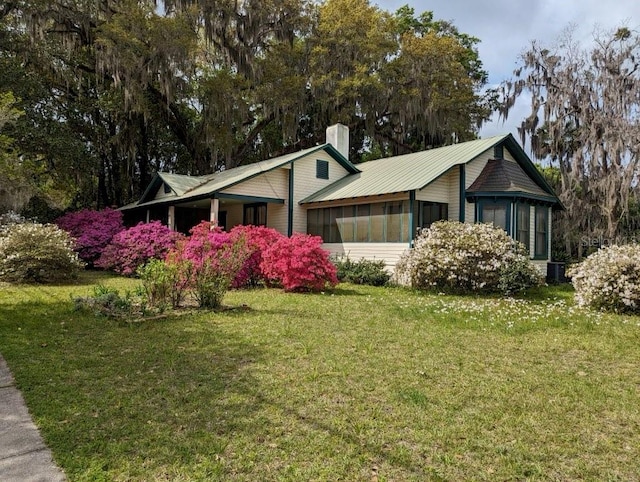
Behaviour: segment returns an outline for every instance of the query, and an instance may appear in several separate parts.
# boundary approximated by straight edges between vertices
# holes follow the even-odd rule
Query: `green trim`
[[[556,195],[553,189],[546,180],[515,139],[512,134],[508,134],[502,143],[514,157],[517,162],[530,177],[541,187],[550,194],[553,200],[553,204],[564,211],[564,207]]]
[[[290,238],[293,233],[293,217],[294,195],[294,166],[295,165],[291,164],[289,172],[289,182],[288,205],[288,221],[287,234]]]
[[[466,187],[466,164],[460,164],[459,167],[459,222],[465,223],[466,200],[465,193]]]
[[[415,190],[409,191],[409,228],[410,230],[408,238],[409,238],[409,246],[412,246],[416,233],[417,225],[417,216],[415,215],[416,199],[416,195]]]
[[[247,181],[265,173],[266,173],[293,163],[305,157],[310,156],[321,150],[323,150],[329,154],[332,158],[346,169],[349,173],[354,174],[359,173],[360,170],[343,157],[331,144],[324,144],[319,146],[315,149],[311,150],[280,164],[275,165],[268,169],[262,170],[239,180],[233,183],[226,185],[220,189],[227,189]],[[266,162],[271,160],[269,160],[260,162]],[[259,162],[255,164],[260,164]]]
[[[550,239],[549,216],[549,208],[546,206],[535,206],[534,213],[534,229],[533,233],[534,239],[534,245],[533,260],[549,260],[549,245]],[[538,249],[537,236],[538,232],[537,227],[537,221],[538,213],[539,209],[544,209],[545,219],[545,245],[544,254],[538,254]]]
[[[471,202],[475,202],[485,198],[504,199],[509,199],[514,201],[521,200],[537,201],[552,205],[556,204],[556,200],[554,198],[520,191],[486,191],[482,192],[466,192],[465,197]]]
[[[246,203],[265,203],[284,204],[284,199],[255,196],[248,196],[233,194],[227,194],[216,192],[218,193],[214,193],[213,198],[222,199],[228,199],[242,201]]]
[[[140,198],[140,202],[141,201],[145,200],[148,196],[154,192],[159,188],[161,183],[164,181],[158,173],[156,173],[150,182]],[[122,206],[125,207],[127,206]]]

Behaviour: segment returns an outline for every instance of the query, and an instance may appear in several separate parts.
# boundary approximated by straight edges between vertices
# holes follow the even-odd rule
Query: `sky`
[[[623,25],[640,34],[640,1],[636,0],[451,0],[437,2],[424,0],[372,0],[371,4],[377,4],[381,9],[393,12],[405,4],[413,7],[417,15],[427,10],[433,11],[435,19],[449,20],[462,32],[479,38],[478,50],[485,69],[489,74],[489,85],[496,85],[511,77],[520,55],[534,39],[550,47],[569,26],[574,25],[574,38],[586,47],[592,43],[595,31],[612,31]],[[519,140],[516,127],[528,113],[528,101],[523,97],[512,110],[506,123],[495,119],[481,129],[480,136],[484,137],[511,132]]]

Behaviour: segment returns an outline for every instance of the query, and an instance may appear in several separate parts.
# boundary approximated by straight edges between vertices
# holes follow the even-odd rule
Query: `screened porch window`
[[[409,242],[409,201],[398,201],[315,209],[309,209],[307,213],[307,230],[309,234],[321,236],[324,243],[371,242]]]
[[[492,224],[497,227],[500,227],[506,231],[508,226],[507,223],[507,215],[508,213],[507,204],[499,203],[483,203],[481,206],[481,215],[480,222]]]
[[[425,229],[430,227],[432,223],[440,220],[444,220],[448,219],[448,204],[431,202],[420,202],[420,219],[419,221],[420,227]]]
[[[262,226],[266,226],[267,220],[267,203],[255,203],[253,204],[248,204],[244,205],[243,225],[247,225]]]

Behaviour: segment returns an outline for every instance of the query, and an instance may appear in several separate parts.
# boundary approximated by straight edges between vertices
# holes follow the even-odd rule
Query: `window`
[[[544,206],[536,206],[535,211],[535,249],[534,254],[536,258],[542,258],[546,259],[548,256],[548,207]]]
[[[266,226],[267,218],[267,203],[256,203],[254,204],[248,204],[244,205],[244,213],[243,224],[246,225],[262,226]]]
[[[320,179],[324,179],[328,180],[329,178],[329,162],[327,161],[321,160],[317,160],[316,163],[316,178]]]
[[[420,202],[419,225],[422,228],[429,228],[433,222],[440,220],[444,220],[448,219],[448,205],[443,203],[427,202]]]
[[[358,242],[409,242],[409,201],[396,201],[394,202],[366,204],[351,206],[311,209],[307,211],[307,230],[309,234],[321,236],[325,243]]]
[[[507,204],[487,203],[483,203],[481,206],[481,217],[480,221],[484,223],[488,223],[492,224],[497,227],[500,227],[506,231],[507,229]]]
[[[517,218],[516,223],[517,227],[516,232],[516,240],[524,244],[528,253],[530,246],[530,206],[527,204],[518,204],[517,209]]]

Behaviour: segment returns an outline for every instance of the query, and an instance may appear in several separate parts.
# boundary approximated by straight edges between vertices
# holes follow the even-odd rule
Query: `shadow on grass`
[[[414,473],[420,461],[397,457],[392,447],[365,440],[348,427],[309,412],[291,402],[272,397],[255,373],[256,366],[268,366],[271,361],[262,347],[230,329],[229,325],[214,322],[207,316],[182,317],[128,324],[70,310],[71,303],[51,300],[0,306],[0,346],[33,415],[56,459],[72,480],[153,479],[212,480],[246,471],[255,475],[251,460],[233,452],[238,449],[235,439],[242,439],[241,449],[252,450],[260,444],[260,435],[271,422],[270,412],[277,412],[293,424],[319,434],[330,434],[334,446],[347,445],[353,454]],[[233,321],[247,312],[242,309],[211,313]],[[266,464],[277,454],[266,452]]]
[[[50,302],[0,307],[0,349],[12,370],[29,408],[59,463],[71,479],[145,478],[145,474],[194,474],[202,460],[213,460],[225,450],[235,431],[244,429],[242,420],[251,419],[262,403],[254,394],[258,383],[248,368],[263,358],[260,348],[199,317],[144,322],[132,325],[69,310],[69,303]],[[203,477],[221,468],[209,463]]]

